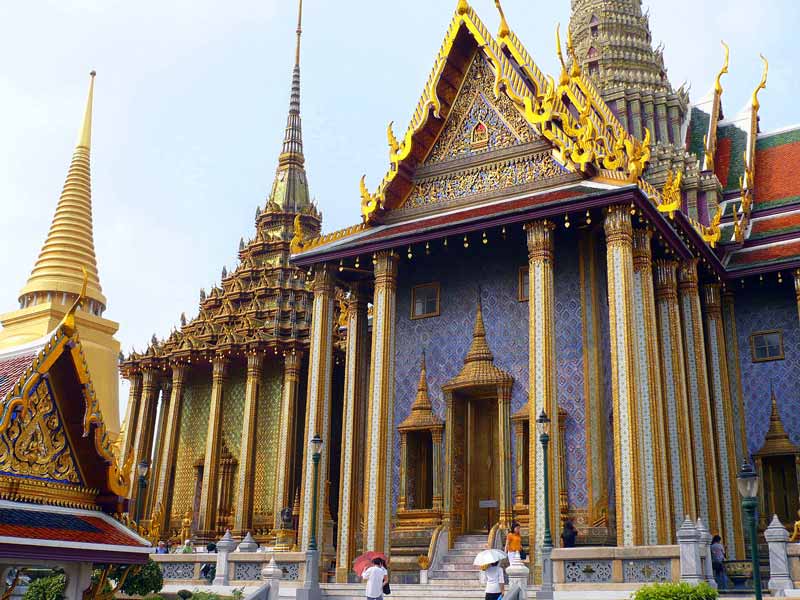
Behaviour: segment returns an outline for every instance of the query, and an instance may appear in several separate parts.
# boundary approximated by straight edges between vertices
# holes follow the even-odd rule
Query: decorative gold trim
[[[518,302],[529,302],[529,285],[525,281],[525,280],[529,273],[529,266],[521,266],[518,270],[518,290],[517,298]]]
[[[749,337],[751,353],[751,362],[755,363],[776,361],[785,359],[784,345],[783,340],[783,334],[782,330],[776,329],[771,330],[765,330],[753,332]],[[758,336],[764,336],[770,334],[778,334],[780,343],[780,355],[778,356],[762,358],[756,358],[755,345],[755,338]]]
[[[440,316],[440,311],[441,307],[440,302],[440,282],[431,282],[428,283],[416,285],[412,287],[412,294],[410,312],[411,310],[410,319],[415,320],[436,317]],[[436,292],[436,308],[434,312],[421,314],[415,314],[417,291],[423,288],[433,288]]]

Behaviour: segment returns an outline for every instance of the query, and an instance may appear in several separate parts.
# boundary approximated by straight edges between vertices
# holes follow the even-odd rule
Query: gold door
[[[487,509],[479,507],[481,500],[500,500],[500,471],[502,465],[497,464],[498,448],[497,449],[498,414],[497,401],[493,399],[468,399],[467,414],[467,439],[465,440],[467,448],[467,498],[466,531],[471,532],[487,532]],[[491,509],[491,522],[496,522],[498,515],[498,509]]]

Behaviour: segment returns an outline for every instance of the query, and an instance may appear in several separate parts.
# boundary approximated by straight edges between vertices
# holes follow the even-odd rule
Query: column
[[[586,425],[586,437],[587,475],[587,508],[589,523],[594,526],[608,526],[609,505],[606,448],[606,427],[607,417],[605,407],[604,365],[603,360],[604,353],[601,323],[601,308],[606,302],[599,290],[601,272],[598,259],[597,239],[594,233],[589,229],[582,231],[579,243],[579,266],[581,289],[583,356],[585,405]]]
[[[394,383],[396,290],[398,257],[392,250],[378,252],[375,257],[375,286],[374,290],[370,380],[369,385],[367,429],[367,443],[365,465],[364,503],[367,508],[364,551],[382,551],[388,555],[390,548],[389,530],[391,518],[394,417]]]
[[[735,432],[738,439],[735,445],[736,453],[736,465],[741,465],[745,457],[749,455],[747,448],[747,441],[745,425],[745,415],[738,347],[738,338],[735,313],[735,296],[733,291],[723,286],[722,300],[723,308],[723,320],[728,366],[729,383],[732,399],[734,421],[738,426]]]
[[[686,379],[691,417],[695,481],[698,515],[712,531],[720,531],[720,508],[714,436],[707,371],[707,366],[698,283],[697,258],[680,262],[678,269],[678,287],[681,318],[684,335],[684,345],[686,368]]]
[[[653,279],[651,242],[653,233],[649,227],[633,230],[634,292],[633,301],[635,330],[637,382],[638,386],[637,405],[638,419],[636,425],[638,432],[637,443],[642,456],[640,481],[644,484],[640,490],[647,518],[644,534],[644,542],[649,545],[672,543],[672,525],[666,447],[665,421],[660,379],[661,367],[659,354]]]
[[[671,490],[673,528],[677,528],[686,517],[695,518],[697,514],[694,478],[691,423],[687,393],[683,338],[680,323],[677,283],[677,262],[663,259],[655,261],[655,286],[659,339],[661,353],[663,397],[669,465],[669,479]]]
[[[635,356],[635,334],[632,298],[634,293],[633,274],[633,243],[630,211],[626,205],[609,207],[605,220],[604,227],[606,231],[610,338],[612,374],[612,386],[617,539],[617,546],[641,545],[643,541],[643,512],[641,504],[640,455],[636,449],[638,414],[636,399],[638,389]]]
[[[408,473],[408,460],[407,437],[407,433],[404,431],[399,433],[400,443],[400,478],[397,511],[406,510],[407,487]]]
[[[498,464],[502,466],[501,483],[499,493],[499,522],[501,527],[506,530],[510,529],[513,518],[512,467],[508,454],[511,450],[511,423],[510,419],[511,385],[507,387],[498,389],[498,437],[497,454]]]
[[[731,557],[744,557],[744,542],[742,526],[742,517],[736,479],[739,463],[734,462],[736,455],[736,449],[733,418],[733,405],[729,384],[729,373],[722,310],[721,285],[714,283],[703,286],[706,314],[706,328],[710,383],[715,421],[714,426],[718,447],[718,470],[720,485],[720,495],[722,535],[727,542]]]
[[[165,423],[166,415],[169,411],[171,395],[171,382],[167,381],[163,384],[160,396],[159,409],[156,416],[156,423],[154,429],[154,447],[152,451],[152,462],[147,491],[147,497],[146,502],[143,502],[143,513],[147,518],[151,518],[155,514],[157,507],[156,500],[157,490],[161,469],[165,432]],[[159,515],[163,517],[163,510]]]
[[[319,549],[323,546],[323,521],[325,512],[324,507],[327,500],[325,496],[330,442],[329,435],[329,420],[333,353],[334,301],[333,271],[331,266],[325,264],[317,266],[313,285],[314,295],[312,315],[308,386],[304,439],[299,441],[303,448],[303,468],[302,475],[300,521],[301,551],[307,551],[312,528],[314,526]],[[316,433],[323,439],[323,444],[319,466],[317,520],[316,524],[311,523],[313,492],[313,467],[310,441]]]
[[[166,530],[170,522],[173,479],[178,446],[183,390],[188,369],[186,365],[178,363],[172,366],[172,385],[169,406],[164,425],[165,434],[164,434],[160,466],[158,474],[155,501],[156,506],[161,505],[162,509],[161,513],[163,520],[161,524],[162,531]]]
[[[279,436],[278,455],[276,466],[275,498],[274,513],[274,529],[282,529],[281,512],[284,508],[292,508],[292,475],[294,471],[294,453],[296,446],[296,419],[298,410],[297,399],[299,388],[299,382],[303,356],[302,352],[294,349],[284,358],[284,366]]]
[[[443,511],[442,475],[442,468],[441,464],[443,435],[443,430],[440,428],[431,431],[432,441],[432,446],[433,490],[432,507],[434,511]]]
[[[253,493],[253,486],[255,463],[256,435],[258,428],[258,401],[263,362],[263,353],[254,351],[247,356],[247,364],[245,398],[243,413],[240,453],[237,475],[237,500],[234,518],[234,531],[237,536],[241,536],[247,533],[252,527]]]
[[[120,457],[120,464],[124,464],[128,456],[128,454],[133,448],[138,428],[138,417],[139,407],[141,403],[142,389],[142,381],[143,377],[140,372],[135,372],[129,378],[130,385],[126,419],[126,431],[123,445]]]
[[[359,453],[359,444],[364,426],[367,388],[366,381],[369,347],[368,332],[367,296],[364,284],[353,284],[347,304],[347,337],[344,394],[339,502],[337,559],[336,582],[346,583],[355,553],[357,539],[356,535],[361,517],[359,508],[362,501],[363,488],[360,484],[363,476],[363,451]]]
[[[214,537],[216,533],[216,516],[221,440],[222,414],[224,389],[228,374],[229,363],[225,358],[218,356],[213,359],[212,368],[212,385],[203,472],[198,522],[199,535],[206,537]]]
[[[145,462],[149,465],[151,460],[157,403],[160,390],[159,383],[159,373],[155,369],[149,368],[143,371],[142,395],[138,415],[138,420],[134,445],[134,461],[131,476],[131,490],[130,507],[135,507],[139,489],[137,468],[140,463]],[[145,507],[141,506],[142,512],[140,519],[144,518]]]
[[[461,517],[455,511],[456,507],[453,504],[453,479],[451,476],[444,488],[444,502],[443,525],[449,534],[448,541],[448,549],[452,548],[454,543],[454,537],[461,533],[461,529],[463,525]],[[455,428],[454,423],[454,409],[452,392],[444,391],[445,413],[445,421],[446,425],[444,433],[445,453],[445,465],[452,469],[455,438],[454,433]],[[531,547],[535,547],[532,542]]]
[[[550,526],[555,544],[558,539],[558,504],[559,492],[558,453],[559,441],[555,339],[554,255],[553,222],[541,220],[525,224],[529,260],[529,368],[530,378],[529,401],[529,474],[529,533],[535,558],[536,571],[541,571],[541,545],[544,533],[544,502],[548,501],[550,509]],[[537,419],[542,410],[546,411],[552,423],[548,465],[550,498],[544,498],[544,467],[543,454],[535,428]]]
[[[515,462],[515,483],[514,506],[518,509],[525,505],[524,498],[524,451],[523,447],[524,441],[524,420],[517,419],[513,421],[515,446],[514,450]]]

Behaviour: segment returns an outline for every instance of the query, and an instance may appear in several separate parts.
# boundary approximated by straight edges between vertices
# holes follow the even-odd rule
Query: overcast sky
[[[49,227],[76,139],[91,69],[97,69],[92,157],[94,231],[101,283],[109,304],[106,316],[121,323],[118,337],[126,353],[133,347],[142,350],[153,333],[165,337],[184,310],[190,318],[196,313],[200,289],[218,282],[223,265],[233,268],[240,238],[252,236],[254,214],[270,189],[285,124],[293,53],[296,8],[294,0],[87,0],[51,1],[0,2],[0,204],[2,208],[0,312],[14,309]],[[306,160],[311,190],[323,213],[326,232],[359,222],[358,180],[364,173],[372,190],[388,167],[385,128],[392,119],[398,134],[406,128],[456,5],[456,0],[305,0],[302,64],[302,112]],[[769,84],[761,96],[762,129],[769,130],[800,122],[800,84],[792,72],[800,6],[795,0],[649,0],[653,42],[664,42],[669,78],[675,87],[690,81],[693,101],[705,94],[722,62],[721,38],[731,46],[730,74],[723,79],[725,110],[730,116],[746,104],[761,75],[760,51],[771,60]],[[554,28],[569,21],[569,0],[503,0],[507,19],[542,69],[556,74]],[[472,0],[472,4],[493,32],[499,20],[492,0]]]

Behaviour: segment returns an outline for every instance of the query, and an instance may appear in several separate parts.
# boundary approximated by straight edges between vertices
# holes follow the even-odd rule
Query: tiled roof
[[[51,540],[91,544],[100,544],[137,547],[144,546],[136,538],[98,516],[58,513],[20,508],[0,508],[0,537],[24,538],[30,540]]]
[[[733,253],[727,267],[732,270],[736,270],[749,267],[775,265],[785,262],[796,261],[800,256],[800,239],[786,240],[752,248],[745,248],[738,250]]]
[[[787,212],[783,212],[768,216],[755,218],[753,222],[749,240],[754,240],[786,234],[800,232],[800,210],[794,210]]]
[[[800,202],[800,128],[776,134],[762,137],[758,140],[756,153],[755,210],[782,206],[795,202]]]
[[[707,134],[710,118],[709,114],[702,110],[696,107],[692,107],[690,125],[687,134],[687,147],[688,151],[698,157],[702,164],[705,150],[704,141],[704,136]]]
[[[0,358],[0,399],[3,399],[19,379],[32,364],[37,355],[37,351],[32,351]]]
[[[731,124],[719,126],[718,133],[718,139],[717,154],[715,158],[715,171],[724,191],[740,191],[740,179],[745,170],[744,155],[747,149],[747,133],[735,125]]]

